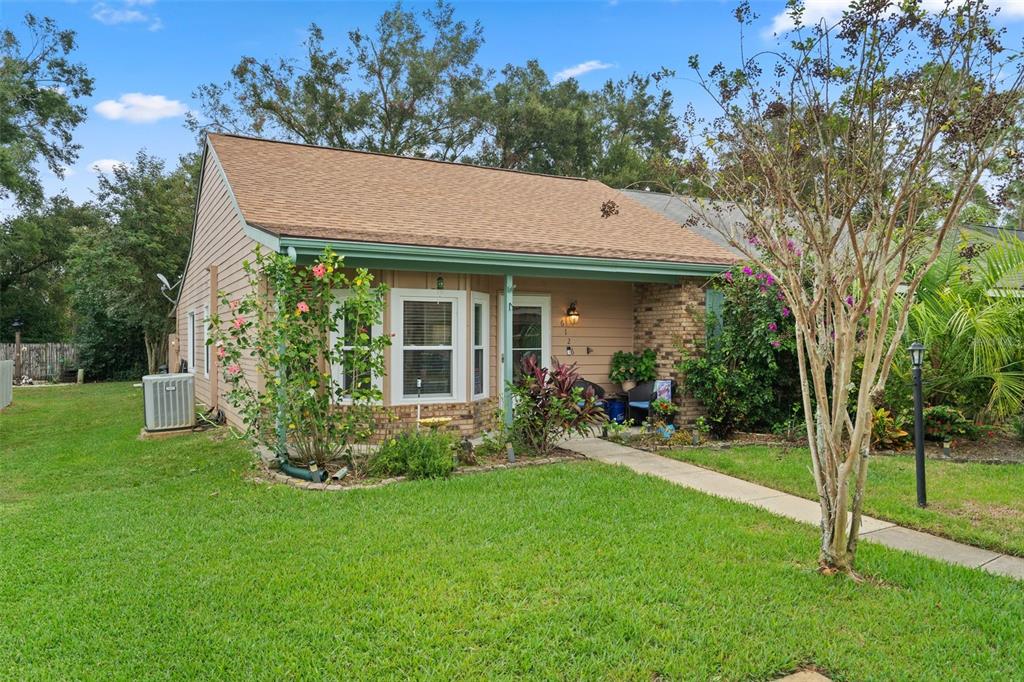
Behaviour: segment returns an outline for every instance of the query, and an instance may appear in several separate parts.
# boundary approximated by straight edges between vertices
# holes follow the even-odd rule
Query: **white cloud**
[[[102,174],[112,173],[115,167],[124,165],[124,162],[114,159],[98,159],[90,164],[89,168],[93,173]]]
[[[597,60],[590,60],[562,70],[554,74],[554,81],[559,82],[580,76],[592,71],[607,69],[615,65]]]
[[[113,120],[124,120],[134,123],[143,123],[154,122],[164,118],[180,116],[187,112],[187,107],[178,100],[171,100],[162,95],[148,95],[141,93],[124,93],[116,100],[103,100],[95,106],[95,110],[103,117]]]
[[[135,23],[147,23],[150,31],[158,31],[164,26],[159,17],[140,10],[139,7],[147,7],[154,4],[155,0],[123,0],[115,6],[102,1],[95,4],[92,9],[92,18],[106,25],[115,25]]]
[[[849,7],[851,0],[805,0],[802,22],[805,26],[814,25],[823,20],[830,24],[838,20],[841,16],[843,11]],[[998,16],[1002,19],[1017,19],[1024,18],[1024,0],[993,0],[989,3],[992,8],[1000,8]],[[773,17],[771,27],[765,31],[766,35],[788,31],[794,27],[793,20],[788,11],[784,10]],[[945,0],[923,0],[922,4],[924,8],[930,11],[939,11],[945,7]]]

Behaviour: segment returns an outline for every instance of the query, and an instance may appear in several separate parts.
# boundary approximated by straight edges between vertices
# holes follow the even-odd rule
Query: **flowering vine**
[[[384,352],[391,338],[370,332],[382,320],[385,290],[365,269],[346,276],[342,258],[327,248],[311,266],[298,266],[282,254],[261,251],[257,246],[253,261],[242,261],[248,280],[247,294],[233,299],[220,292],[220,309],[229,312],[226,321],[217,314],[211,316],[211,336],[208,343],[214,345],[228,390],[226,398],[240,413],[245,426],[243,436],[303,465],[313,462],[320,466],[339,458],[356,467],[353,446],[370,438],[376,425],[375,405],[383,397],[373,377],[384,376]],[[343,300],[337,296],[340,290],[348,291]]]

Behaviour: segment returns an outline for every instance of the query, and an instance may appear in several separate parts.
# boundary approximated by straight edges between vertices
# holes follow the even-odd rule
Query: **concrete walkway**
[[[820,507],[818,503],[770,488],[690,464],[596,438],[568,440],[562,447],[601,462],[626,466],[636,472],[656,476],[676,484],[716,496],[754,505],[772,513],[816,526],[820,524]],[[863,516],[861,539],[954,564],[982,569],[988,572],[1024,580],[1024,558],[1010,556],[953,541],[926,533],[898,526],[890,522]]]

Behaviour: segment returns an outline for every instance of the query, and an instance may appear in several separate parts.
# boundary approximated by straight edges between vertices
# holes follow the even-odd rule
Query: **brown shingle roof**
[[[282,236],[301,237],[498,251],[692,263],[730,263],[736,259],[731,253],[597,181],[543,175],[421,159],[319,147],[211,133],[209,139],[221,163],[247,223]],[[618,204],[618,214],[602,219],[602,203],[611,200]]]

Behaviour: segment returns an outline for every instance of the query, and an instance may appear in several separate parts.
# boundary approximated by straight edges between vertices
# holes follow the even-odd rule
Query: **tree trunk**
[[[166,358],[167,352],[167,335],[163,334],[151,335],[149,331],[144,331],[144,342],[147,358],[147,374],[153,374],[157,373],[161,357]]]

